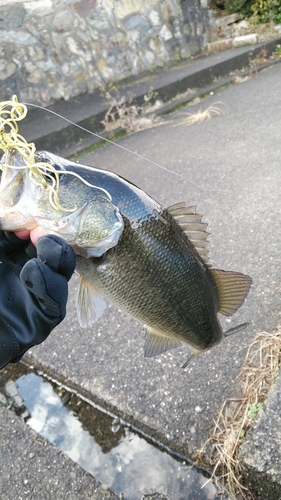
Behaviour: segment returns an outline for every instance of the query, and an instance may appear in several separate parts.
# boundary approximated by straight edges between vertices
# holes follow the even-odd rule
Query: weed
[[[111,103],[109,108],[106,113],[104,118],[101,122],[104,126],[107,131],[112,131],[120,127],[129,132],[135,129],[133,125],[136,118],[139,114],[138,106],[128,104],[126,100],[125,96],[123,96],[118,100],[112,97],[112,96],[107,90],[105,96]]]
[[[281,57],[281,45],[278,44],[276,47],[274,54],[278,56],[279,57]]]
[[[248,347],[243,367],[237,378],[239,389],[233,397],[226,400],[220,409],[211,437],[204,445],[198,454],[198,461],[206,461],[205,455],[208,454],[208,459],[214,466],[214,474],[217,470],[220,476],[215,478],[224,485],[225,491],[231,498],[249,500],[255,500],[254,494],[245,486],[241,467],[238,456],[240,447],[243,442],[248,431],[261,410],[269,390],[275,381],[281,365],[281,325],[276,334],[271,334],[264,332],[257,335],[254,340]]]
[[[177,125],[191,125],[197,123],[202,123],[202,122],[211,118],[215,116],[219,116],[223,115],[223,111],[217,106],[216,105],[212,105],[203,111],[201,109],[197,112],[193,114],[191,113],[186,113],[187,116],[177,122]],[[222,104],[220,103],[215,103],[218,104]]]
[[[246,81],[251,77],[248,75],[244,76],[236,76],[234,81],[236,85],[237,84],[244,83]]]
[[[227,12],[228,13],[238,12],[241,19],[246,18],[251,18],[252,23],[256,24],[265,23],[271,21],[278,23],[281,21],[281,6],[279,0],[224,0],[224,5]]]
[[[101,122],[104,126],[106,131],[114,132],[116,129],[120,128],[124,130],[128,133],[136,132],[145,129],[149,128],[155,125],[157,120],[156,116],[151,113],[163,104],[159,101],[155,100],[157,94],[152,91],[144,96],[144,104],[142,107],[132,103],[128,102],[125,96],[123,96],[119,99],[112,96],[109,91],[105,91],[105,96],[110,104],[109,108],[106,113],[104,118]],[[155,101],[153,105],[150,104],[151,101]],[[150,113],[150,117],[144,116]]]
[[[253,420],[257,418],[258,414],[261,409],[263,405],[263,403],[259,402],[261,403],[253,403],[249,404],[249,406],[248,417]]]
[[[151,73],[153,73],[157,71],[158,67],[156,66],[150,66],[152,67],[148,68],[148,71]]]

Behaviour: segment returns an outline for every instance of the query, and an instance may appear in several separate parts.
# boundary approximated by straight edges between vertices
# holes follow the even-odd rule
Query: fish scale
[[[150,328],[155,329],[165,335],[187,343],[198,349],[205,349],[217,343],[222,337],[222,331],[217,319],[218,303],[216,290],[211,279],[206,279],[207,270],[187,246],[181,230],[171,223],[169,213],[163,212],[162,217],[166,219],[167,225],[154,217],[139,224],[138,228],[132,230],[130,224],[125,222],[125,227],[117,245],[111,252],[107,264],[100,269],[99,263],[92,259],[88,260],[77,257],[77,270],[85,278],[92,283],[97,291],[119,307],[146,324]]]

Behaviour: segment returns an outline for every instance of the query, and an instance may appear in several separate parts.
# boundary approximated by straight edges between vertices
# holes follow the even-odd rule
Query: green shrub
[[[225,8],[228,13],[232,13],[236,12],[240,14],[241,19],[248,17],[252,17],[254,23],[258,24],[262,23],[266,23],[272,21],[277,23],[281,23],[281,4],[280,0],[225,0]]]
[[[225,9],[229,14],[238,12],[240,15],[241,19],[242,19],[251,15],[251,5],[253,1],[254,0],[225,0],[224,5],[225,5]]]

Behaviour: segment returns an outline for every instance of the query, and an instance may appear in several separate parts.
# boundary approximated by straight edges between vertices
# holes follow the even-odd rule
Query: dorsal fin
[[[208,265],[208,258],[207,239],[209,234],[206,230],[207,226],[207,223],[203,223],[202,220],[203,216],[197,213],[196,212],[196,206],[187,206],[185,202],[181,202],[167,208],[168,213],[169,213],[180,227],[194,247],[199,255],[206,265]]]
[[[222,315],[230,316],[237,311],[244,301],[248,293],[252,283],[252,279],[248,276],[241,273],[229,271],[225,271],[216,269],[210,269],[211,272],[216,285],[216,288],[218,293],[220,306],[219,311]]]
[[[184,213],[195,213],[197,208],[194,204],[194,206],[187,206],[186,202],[180,202],[176,204],[174,204],[172,205],[167,208],[168,211],[172,216],[176,214],[179,210],[183,209],[184,211]]]

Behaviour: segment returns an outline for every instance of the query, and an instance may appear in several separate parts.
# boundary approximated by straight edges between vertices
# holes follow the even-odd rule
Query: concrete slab
[[[26,359],[89,397],[176,450],[192,457],[209,436],[220,405],[235,391],[235,380],[244,358],[243,347],[249,343],[257,331],[265,330],[272,332],[280,321],[281,239],[279,228],[281,178],[280,180],[281,65],[276,66],[243,83],[223,90],[187,112],[197,111],[213,104],[221,107],[223,114],[205,122],[191,126],[180,125],[179,121],[186,116],[183,111],[171,116],[166,125],[138,133],[120,141],[120,145],[147,157],[184,177],[179,177],[113,146],[109,146],[81,158],[79,162],[114,171],[133,181],[165,206],[184,200],[197,205],[199,213],[203,213],[210,224],[210,256],[214,267],[245,272],[253,278],[252,290],[245,304],[229,321],[223,320],[224,329],[248,320],[252,324],[247,330],[229,338],[215,349],[201,355],[191,363],[185,371],[178,370],[189,353],[187,346],[148,360],[143,359],[143,330],[140,324],[111,305],[102,318],[91,330],[80,330],[75,318],[74,297],[77,281],[72,284],[67,318],[44,344],[29,351]]]
[[[0,404],[0,431],[1,441],[0,464],[1,471],[0,480],[0,500],[21,500],[26,498],[40,500],[106,500],[117,500],[117,498],[105,485],[98,482],[89,474],[84,471],[71,460],[30,429],[11,411],[4,408]]]
[[[281,421],[280,410],[281,388],[281,380],[279,376],[271,390],[257,420],[254,424],[241,448],[239,456],[247,482],[253,491],[257,493],[260,500],[269,500],[276,499],[281,497]]]

